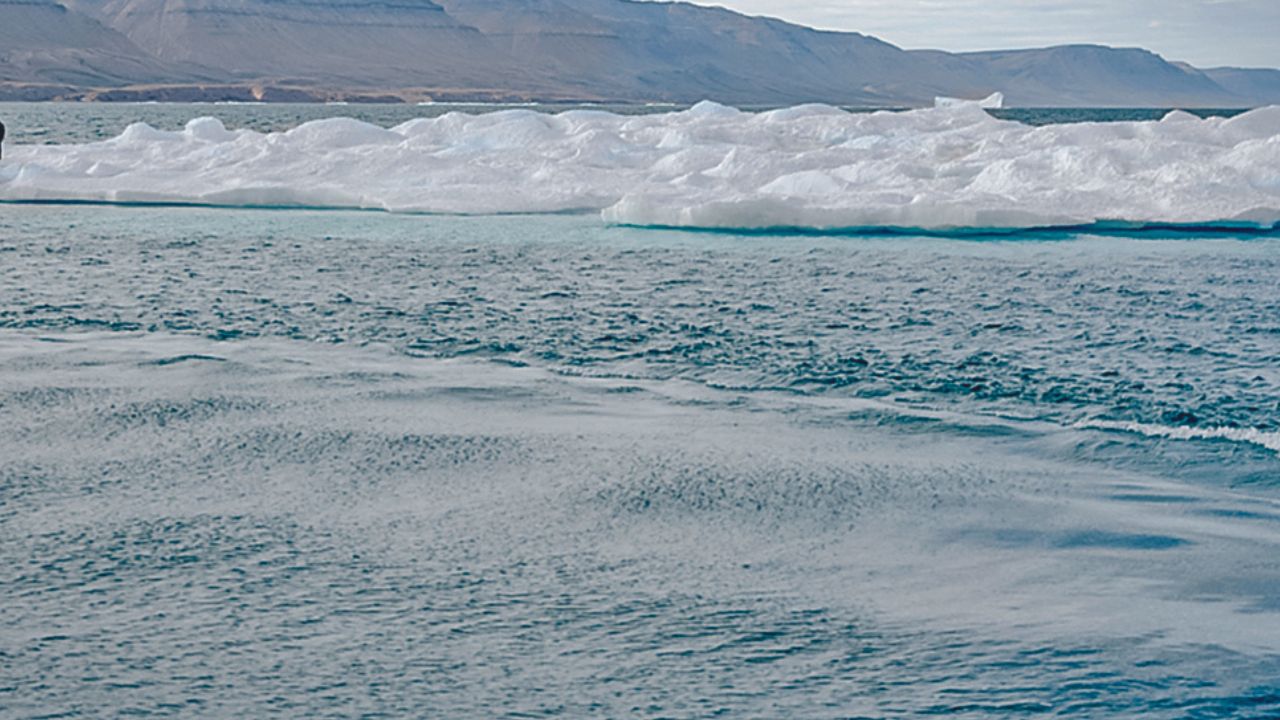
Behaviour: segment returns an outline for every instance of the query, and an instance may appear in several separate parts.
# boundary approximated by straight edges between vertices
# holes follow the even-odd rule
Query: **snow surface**
[[[685,111],[637,117],[581,109],[552,115],[521,109],[475,115],[456,112],[387,129],[349,119],[318,120],[279,134],[227,129],[215,118],[199,118],[174,133],[135,123],[115,139],[86,145],[14,146],[0,166],[0,200],[85,201],[288,207],[366,208],[392,211],[471,214],[599,211],[611,223],[699,228],[808,228],[1009,229],[1106,223],[1235,223],[1268,228],[1280,224],[1280,107],[1262,108],[1231,119],[1204,119],[1176,111],[1157,122],[1030,126],[993,118],[974,102],[901,113],[855,114],[816,104],[753,114],[706,102]]]

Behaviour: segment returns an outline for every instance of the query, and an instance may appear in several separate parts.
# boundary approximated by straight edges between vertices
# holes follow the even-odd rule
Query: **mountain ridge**
[[[635,2],[631,0],[64,0],[0,0],[0,99],[441,100],[659,102],[687,103],[703,99],[738,105],[779,105],[815,102],[853,106],[928,106],[935,96],[979,98],[999,90],[1011,106],[1242,107],[1280,103],[1280,70],[1231,68],[1197,69],[1141,49],[1087,45],[961,53],[903,49],[866,34],[813,29],[779,20],[679,2]]]

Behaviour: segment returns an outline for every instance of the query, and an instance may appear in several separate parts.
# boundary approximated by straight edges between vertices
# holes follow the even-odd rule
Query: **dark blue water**
[[[9,304],[0,311],[0,326],[26,330],[111,329],[224,338],[277,337],[342,344],[384,343],[400,353],[433,358],[477,357],[544,366],[575,374],[691,380],[716,387],[858,397],[1072,425],[1126,423],[1201,433],[1257,431],[1260,444],[1275,443],[1280,426],[1280,300],[1278,239],[1269,235],[1145,237],[1054,233],[1016,235],[1001,240],[906,237],[723,235],[603,227],[592,217],[384,218],[369,214],[120,210],[56,207],[8,209]],[[64,218],[88,218],[96,229],[65,237]],[[74,267],[74,283],[51,282]]]
[[[998,239],[728,235],[604,227],[594,216],[431,218],[366,213],[55,206],[0,207],[0,664],[0,714],[9,717],[197,716],[396,717],[1275,717],[1280,711],[1280,445],[1280,239],[1264,236],[1030,234]]]

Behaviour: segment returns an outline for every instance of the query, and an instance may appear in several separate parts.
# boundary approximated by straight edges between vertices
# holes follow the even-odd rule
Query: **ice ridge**
[[[0,200],[351,208],[409,212],[468,214],[598,211],[610,223],[712,229],[808,228],[1012,229],[1116,223],[1223,224],[1270,228],[1280,225],[1280,107],[1261,108],[1227,120],[1173,112],[1160,121],[1031,126],[994,118],[973,102],[907,112],[852,113],[816,104],[752,114],[706,101],[685,111],[634,117],[581,109],[552,115],[523,109],[473,115],[458,112],[384,128],[350,119],[320,119],[277,134],[227,129],[216,118],[195,118],[182,131],[162,131],[136,123],[114,139],[88,144],[13,147],[0,166]]]

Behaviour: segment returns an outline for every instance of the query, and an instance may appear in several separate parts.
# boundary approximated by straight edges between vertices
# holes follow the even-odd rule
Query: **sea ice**
[[[980,107],[999,98],[907,112],[852,113],[817,104],[751,114],[706,101],[686,111],[638,116],[579,109],[552,115],[522,109],[474,115],[456,112],[387,129],[349,119],[320,119],[279,134],[227,129],[215,118],[193,119],[183,131],[167,132],[136,123],[114,139],[90,144],[14,147],[0,168],[0,200],[84,201],[252,206],[371,208],[392,211],[469,214],[598,211],[610,223],[729,229],[874,227],[939,230],[998,229],[1084,225],[1103,222],[1192,224],[1227,223],[1269,228],[1280,222],[1280,107],[1262,108],[1231,119],[1202,119],[1175,111],[1159,122],[1090,123],[1036,127],[993,118]]]
[[[998,109],[1003,108],[1004,102],[1004,94],[1000,92],[996,92],[983,99],[975,101],[941,96],[935,98],[935,107],[949,107],[976,102],[980,107],[988,109]]]

